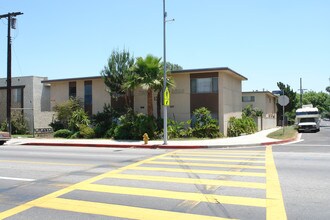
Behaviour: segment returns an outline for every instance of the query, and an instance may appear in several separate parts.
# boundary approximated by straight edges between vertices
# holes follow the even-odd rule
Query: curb
[[[163,145],[159,144],[149,145],[129,144],[94,144],[74,143],[42,143],[38,142],[34,143],[35,142],[31,142],[27,143],[23,143],[22,145],[46,146],[59,146],[78,147],[94,147],[113,148],[136,148],[155,149],[193,149],[208,148],[208,146],[200,145]]]

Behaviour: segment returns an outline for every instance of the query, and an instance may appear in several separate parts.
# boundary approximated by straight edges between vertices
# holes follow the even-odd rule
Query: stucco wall
[[[241,80],[237,78],[228,75],[228,74],[224,73],[220,73],[219,76],[219,85],[220,83],[219,89],[220,87],[219,94],[219,103],[220,107],[219,110],[219,114],[220,132],[221,132],[225,135],[227,135],[227,128],[230,117],[241,117],[242,112],[242,108],[241,95],[242,97],[241,88]]]
[[[53,109],[56,104],[60,104],[68,100],[69,98],[69,82],[76,82],[76,95],[83,103],[84,101],[84,82],[87,81],[92,81],[92,100],[93,106],[92,113],[95,114],[98,112],[102,112],[104,104],[106,104],[110,103],[110,96],[108,92],[106,91],[106,87],[104,83],[102,78],[93,78],[95,79],[73,80],[63,81],[59,81],[51,82],[51,108]]]
[[[174,81],[175,79],[175,86],[174,88],[170,90],[170,107],[168,107],[168,118],[174,119],[178,121],[186,121],[190,119],[190,77],[187,73],[187,75],[182,74],[184,75],[179,75],[175,76]]]

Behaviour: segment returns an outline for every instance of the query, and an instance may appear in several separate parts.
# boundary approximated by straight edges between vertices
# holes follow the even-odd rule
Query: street
[[[303,133],[300,142],[275,146],[185,150],[139,149],[61,147],[33,146],[23,146],[7,145],[0,148],[0,219],[171,219],[329,219],[330,213],[328,208],[330,191],[330,126],[325,122],[319,133]]]

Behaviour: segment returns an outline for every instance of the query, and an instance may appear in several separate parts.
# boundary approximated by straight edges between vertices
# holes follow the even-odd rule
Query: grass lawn
[[[11,134],[12,138],[33,138],[33,135],[29,134],[24,134],[26,135],[20,134],[12,134],[12,136]]]
[[[298,133],[294,126],[286,126],[288,127],[284,127],[284,135],[283,132],[283,128],[280,129],[276,131],[271,133],[267,136],[268,138],[279,139],[288,139],[296,137],[297,133]]]

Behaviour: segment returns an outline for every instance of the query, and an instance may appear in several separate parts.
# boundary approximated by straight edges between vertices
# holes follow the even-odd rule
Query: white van
[[[319,112],[317,108],[314,108],[312,104],[308,105],[303,105],[302,108],[297,109],[296,112],[296,123],[298,130],[298,132],[315,131],[315,132],[320,131],[320,117]]]

